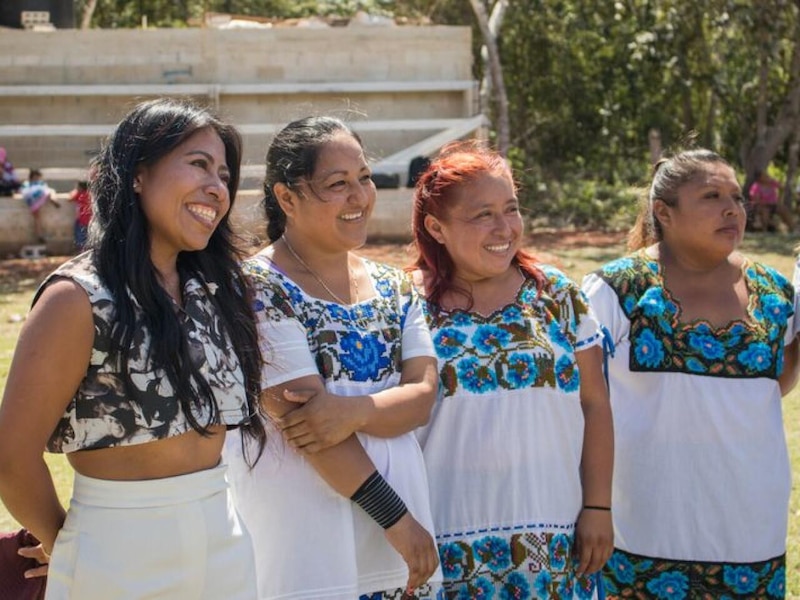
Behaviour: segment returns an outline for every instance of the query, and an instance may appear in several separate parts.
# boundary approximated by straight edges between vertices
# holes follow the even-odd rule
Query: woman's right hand
[[[37,545],[19,548],[17,552],[20,556],[27,558],[36,560],[40,566],[27,570],[24,574],[25,578],[43,577],[47,576],[50,559],[50,555],[45,550],[41,543]]]
[[[433,575],[439,564],[439,557],[435,541],[428,531],[412,516],[409,511],[396,523],[384,531],[389,542],[401,556],[408,566],[409,575],[406,592],[410,594],[418,587],[422,585]]]

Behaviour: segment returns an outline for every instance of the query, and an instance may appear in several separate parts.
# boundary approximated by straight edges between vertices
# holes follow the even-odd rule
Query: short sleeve
[[[588,299],[593,313],[599,322],[600,326],[604,327],[609,333],[615,345],[628,336],[630,324],[623,312],[615,292],[604,280],[594,272],[584,277],[582,284],[582,289]]]
[[[403,361],[422,356],[427,357],[435,357],[436,355],[432,340],[431,334],[424,315],[420,301],[415,295],[414,299],[410,304],[408,309],[402,334],[402,350],[401,357]]]

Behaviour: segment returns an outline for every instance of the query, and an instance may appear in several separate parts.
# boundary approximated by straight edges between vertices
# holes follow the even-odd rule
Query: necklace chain
[[[305,268],[324,289],[329,295],[342,305],[348,305],[352,303],[346,301],[330,289],[330,288],[314,270],[301,258],[288,241],[284,233],[281,237],[286,247],[298,263]],[[355,299],[355,303],[358,303],[358,285],[357,280],[352,273],[348,264],[347,270],[350,282],[353,286]]]

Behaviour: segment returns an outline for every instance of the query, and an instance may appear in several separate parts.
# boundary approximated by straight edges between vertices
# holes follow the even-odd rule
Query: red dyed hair
[[[459,190],[485,175],[509,176],[517,190],[510,165],[502,156],[478,141],[456,142],[446,145],[423,173],[419,177],[415,186],[412,217],[413,244],[418,252],[418,259],[406,270],[411,271],[419,269],[426,275],[427,284],[425,293],[428,301],[437,307],[445,293],[452,291],[468,298],[470,307],[472,303],[471,293],[453,281],[455,266],[446,248],[432,237],[424,226],[425,215],[431,215],[442,221],[456,201],[456,195]],[[515,255],[513,262],[535,281],[540,291],[544,283],[544,276],[538,265],[539,261],[536,257],[520,249]]]

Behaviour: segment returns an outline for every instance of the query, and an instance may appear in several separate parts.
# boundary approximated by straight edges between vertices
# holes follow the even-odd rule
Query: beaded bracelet
[[[377,470],[367,478],[367,479],[355,492],[350,499],[359,506],[385,530],[397,523],[408,511],[404,502]]]
[[[607,511],[611,511],[611,507],[602,506],[594,505],[584,505],[583,508],[585,510],[592,510]]]

